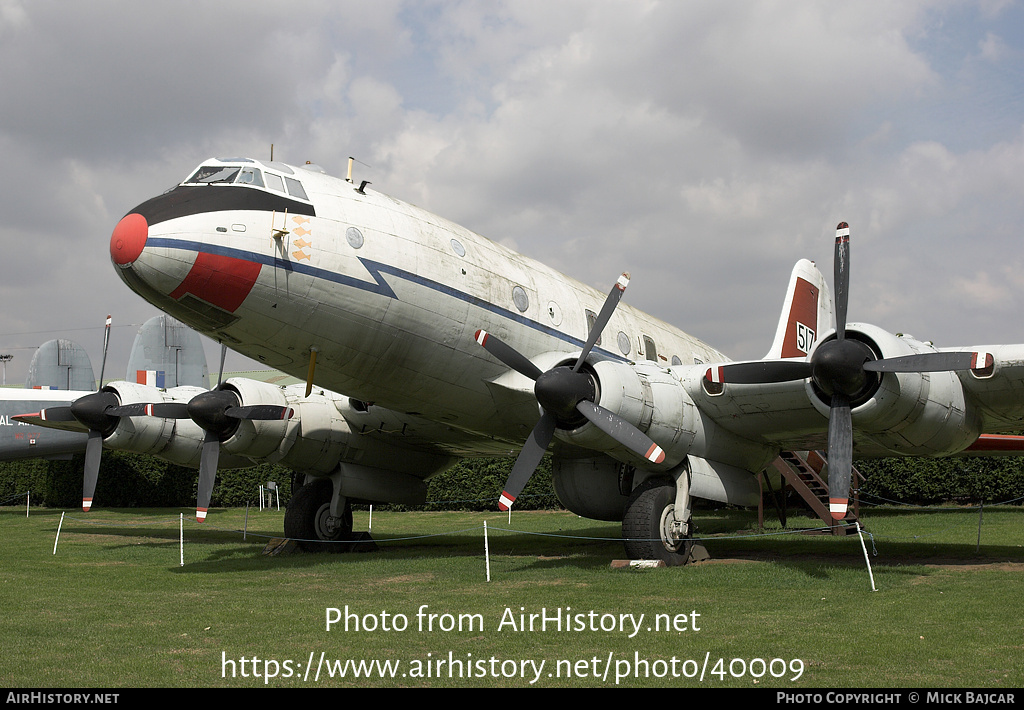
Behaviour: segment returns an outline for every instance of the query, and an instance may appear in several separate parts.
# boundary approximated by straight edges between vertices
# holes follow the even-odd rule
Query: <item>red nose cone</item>
[[[133,213],[123,217],[113,231],[110,243],[110,252],[112,260],[115,264],[122,266],[133,263],[141,254],[148,238],[148,225],[146,219],[141,214]]]

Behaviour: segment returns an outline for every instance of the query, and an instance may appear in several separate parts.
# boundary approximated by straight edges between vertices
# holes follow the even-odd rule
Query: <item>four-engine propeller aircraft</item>
[[[351,533],[351,501],[416,503],[425,499],[425,480],[462,457],[520,452],[499,502],[510,507],[544,454],[551,453],[555,490],[563,506],[585,517],[622,521],[628,555],[684,563],[690,550],[692,496],[741,505],[757,504],[756,475],[784,450],[829,449],[833,517],[844,517],[853,456],[948,455],[984,445],[984,434],[1018,428],[1024,419],[1024,346],[986,346],[945,350],[862,323],[848,323],[849,230],[840,224],[835,249],[835,328],[829,288],[811,261],[796,263],[772,347],[764,360],[739,363],[666,323],[619,302],[629,280],[625,274],[603,294],[435,215],[314,167],[233,158],[205,160],[182,184],[133,208],[114,228],[109,247],[115,270],[129,287],[161,309],[232,349],[308,382],[304,393],[235,378],[188,400],[113,386],[103,407],[105,445],[170,455],[179,437],[202,440],[200,504],[218,465],[217,452],[276,461],[308,475],[287,509],[284,532],[295,539],[335,540]]]

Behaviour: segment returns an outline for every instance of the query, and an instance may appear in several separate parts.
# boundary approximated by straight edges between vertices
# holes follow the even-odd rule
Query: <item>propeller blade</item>
[[[873,372],[905,372],[910,373],[969,370],[974,366],[975,358],[975,353],[969,352],[940,352],[938,353],[928,353],[877,360],[866,362],[863,369]]]
[[[847,222],[842,222],[837,226],[834,256],[834,272],[836,331],[838,340],[844,340],[847,316],[850,270],[850,248],[849,239],[850,231]]]
[[[95,490],[97,484],[99,467],[101,461],[103,437],[102,432],[95,430],[89,430],[87,439],[84,466],[83,496],[82,507],[84,512],[89,512],[93,502]]]
[[[578,372],[603,331],[629,283],[630,276],[628,272],[624,272],[615,283],[609,293],[602,308],[589,332],[587,340],[580,354],[572,372]]]
[[[219,367],[218,376],[217,387],[219,388],[222,382],[226,352],[227,346],[221,341],[220,359],[220,363]]]
[[[724,365],[717,368],[710,368],[705,376],[710,382],[738,384],[764,384],[794,381],[810,377],[812,373],[812,367],[810,362],[803,360],[772,360]]]
[[[514,349],[493,335],[483,330],[478,330],[475,336],[476,342],[502,363],[533,380],[537,380],[542,372],[534,363]]]
[[[149,416],[171,419],[180,419],[188,417],[187,404],[183,402],[165,402],[151,403],[139,402],[108,408],[107,414],[118,417]]]
[[[660,447],[636,427],[610,411],[587,400],[582,400],[577,405],[577,409],[591,422],[613,439],[637,454],[654,463],[661,463],[665,458],[665,453]]]
[[[70,406],[59,406],[43,409],[39,412],[39,416],[42,421],[55,422],[69,422],[78,421],[74,416]]]
[[[225,411],[225,415],[232,418],[247,420],[284,420],[289,419],[293,416],[294,411],[291,407],[287,407],[275,405],[250,405],[241,407],[230,407]]]
[[[846,516],[851,483],[853,436],[851,406],[849,397],[841,392],[832,395],[828,432],[828,475],[830,512],[834,520],[841,520]]]
[[[205,435],[201,455],[198,485],[197,506],[196,518],[197,522],[203,522],[206,517],[212,496],[212,491],[216,475],[220,449],[220,440],[216,433],[207,431]]]
[[[104,374],[109,342],[109,338],[112,321],[111,315],[108,314],[105,323],[104,337],[103,346],[100,377],[98,384],[99,388],[103,388],[103,378]]]
[[[553,436],[555,428],[555,418],[545,411],[525,443],[511,471],[499,500],[499,508],[503,511],[508,511],[536,469],[545,454]]]
[[[71,414],[69,407],[54,407],[33,413],[20,414],[10,416],[13,420],[36,426],[43,426],[49,428],[79,433],[85,433],[89,430]]]

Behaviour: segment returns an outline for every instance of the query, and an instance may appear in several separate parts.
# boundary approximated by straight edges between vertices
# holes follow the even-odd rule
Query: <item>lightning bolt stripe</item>
[[[582,348],[585,344],[585,340],[559,331],[520,314],[493,304],[486,300],[423,276],[390,265],[359,257],[360,261],[373,281],[367,281],[311,265],[256,252],[190,240],[150,236],[145,247],[176,249],[225,257],[297,273],[393,299],[400,300],[398,296],[384,276],[391,276],[436,291],[559,339],[573,347]],[[621,362],[629,362],[628,358],[594,346],[592,352],[601,357]]]

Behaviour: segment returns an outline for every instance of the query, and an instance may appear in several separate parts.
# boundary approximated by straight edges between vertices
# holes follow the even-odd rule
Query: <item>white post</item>
[[[184,563],[183,558],[183,513],[179,513],[179,539],[180,561],[180,565],[182,568]]]
[[[867,551],[866,548],[861,530],[862,530],[861,526],[858,521],[857,525],[858,533],[867,566],[872,587],[872,591],[877,591],[874,580]]]
[[[369,515],[368,532],[372,532],[372,520],[373,506],[372,503],[369,507]]]
[[[978,531],[976,547],[976,554],[980,552],[980,541],[982,525],[983,515],[983,506],[984,504],[982,500],[979,507],[979,514]]]
[[[53,555],[57,554],[56,553],[57,544],[64,517],[64,513],[62,510],[62,513],[55,539],[53,551]]]
[[[490,582],[490,575],[489,552],[489,548],[487,528],[487,523],[485,519],[484,524],[485,552],[486,570],[486,581]]]
[[[29,516],[30,500],[30,491],[27,492],[26,509],[26,518],[30,517]]]

